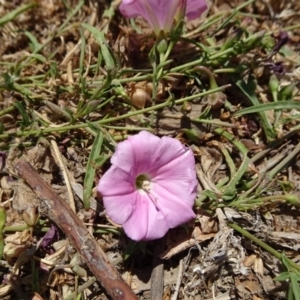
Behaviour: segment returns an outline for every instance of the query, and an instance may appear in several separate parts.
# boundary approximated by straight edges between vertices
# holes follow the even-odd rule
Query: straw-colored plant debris
[[[300,300],[300,264],[300,162],[300,108],[299,1],[255,0],[242,1],[206,0],[134,0],[97,1],[51,0],[0,0],[0,298],[41,300],[102,299],[180,300],[279,299]]]

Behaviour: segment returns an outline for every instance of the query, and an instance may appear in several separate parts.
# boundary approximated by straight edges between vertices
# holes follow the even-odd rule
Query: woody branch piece
[[[15,168],[21,176],[35,192],[41,201],[41,204],[48,217],[60,227],[80,254],[83,260],[90,269],[101,284],[106,290],[109,295],[115,300],[136,300],[138,299],[129,286],[125,283],[115,267],[112,266],[105,254],[92,236],[91,236],[81,220],[77,216],[70,208],[64,200],[58,196],[56,194],[50,186],[42,180],[37,171],[27,162],[23,160],[20,160],[16,163]]]

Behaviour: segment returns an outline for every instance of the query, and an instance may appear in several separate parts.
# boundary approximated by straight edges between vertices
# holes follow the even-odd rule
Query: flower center
[[[150,189],[151,180],[149,176],[145,174],[141,174],[137,176],[135,181],[135,185],[137,189],[142,189],[149,193]]]

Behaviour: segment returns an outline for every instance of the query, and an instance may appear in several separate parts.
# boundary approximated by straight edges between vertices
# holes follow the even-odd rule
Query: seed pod
[[[213,109],[217,109],[223,106],[227,99],[227,97],[224,93],[220,92],[215,92],[217,93],[210,94],[205,96],[202,101],[203,104],[208,105]]]
[[[23,214],[23,218],[25,222],[28,226],[33,227],[36,223],[38,216],[37,212],[36,211],[36,207],[30,207],[24,211]]]
[[[280,89],[279,94],[278,96],[279,100],[284,101],[293,100],[293,93],[295,89],[296,85],[297,84],[291,83],[285,86]]]
[[[151,102],[151,99],[148,93],[144,90],[140,88],[136,88],[134,87],[131,92],[130,97],[132,104],[136,107],[141,109],[145,107],[147,101]]]

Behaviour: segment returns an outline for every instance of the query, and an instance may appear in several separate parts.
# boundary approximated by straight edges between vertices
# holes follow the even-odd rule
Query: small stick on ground
[[[58,147],[56,141],[52,140],[51,141],[52,148],[51,151],[53,148],[53,156],[59,167],[62,173],[64,179],[68,194],[69,202],[69,204],[73,211],[75,212],[75,203],[71,187],[69,177],[68,171]]]
[[[36,170],[27,162],[23,160],[19,160],[15,166],[16,170],[35,192],[41,201],[41,207],[48,217],[60,227],[77,250],[86,264],[113,300],[137,300],[138,298],[124,281],[118,272],[115,267],[113,267],[97,242],[89,233],[87,229],[82,222],[63,199],[59,197],[47,183],[43,181]]]
[[[164,283],[164,260],[158,257],[164,251],[165,245],[165,238],[162,238],[156,241],[155,242],[154,250],[153,265],[153,269],[151,275],[151,285],[150,296],[150,300],[154,300],[163,299]]]
[[[181,283],[183,275],[183,259],[181,259],[179,265],[178,273],[177,278],[175,290],[173,295],[171,299],[172,300],[177,300],[178,296]]]

